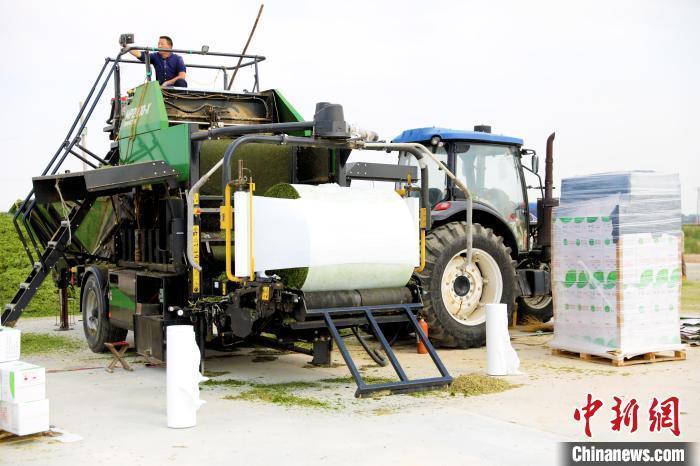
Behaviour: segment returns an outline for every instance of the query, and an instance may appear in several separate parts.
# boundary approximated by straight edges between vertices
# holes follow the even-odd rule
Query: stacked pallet
[[[556,209],[553,220],[553,291],[555,320],[552,348],[576,353],[587,360],[591,355],[609,359],[616,363],[642,355],[668,351],[675,352],[683,350],[679,330],[681,238],[680,185],[677,175],[663,175],[651,172],[624,172],[563,179],[560,206]],[[643,360],[652,361],[658,358],[647,356]]]
[[[0,326],[0,429],[19,436],[24,436],[49,430],[49,402],[46,398],[45,385],[45,368],[36,365],[20,361],[20,340],[21,332],[17,329]]]

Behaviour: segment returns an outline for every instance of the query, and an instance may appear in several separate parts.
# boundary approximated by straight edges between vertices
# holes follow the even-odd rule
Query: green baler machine
[[[128,331],[133,331],[138,353],[165,361],[165,328],[170,325],[193,325],[203,360],[206,350],[229,351],[245,340],[309,354],[315,364],[329,364],[334,340],[358,384],[357,396],[383,391],[412,391],[444,386],[452,380],[419,325],[415,315],[422,307],[420,287],[416,280],[397,288],[302,293],[274,273],[233,280],[226,273],[226,186],[236,190],[252,190],[259,196],[275,185],[336,183],[346,187],[353,178],[409,184],[419,178],[417,168],[364,163],[358,170],[346,163],[352,149],[363,146],[365,140],[351,135],[339,104],[318,103],[314,121],[305,121],[278,90],[260,91],[257,71],[261,56],[204,52],[198,53],[240,59],[238,65],[217,67],[188,63],[189,68],[215,68],[227,73],[242,67],[254,67],[255,81],[251,92],[233,92],[226,83],[222,89],[163,88],[146,73],[147,81],[122,95],[120,65],[142,63],[123,58],[129,50],[153,51],[144,47],[125,47],[115,59],[108,58],[66,138],[41,176],[33,178],[33,189],[13,214],[15,225],[33,268],[2,316],[2,325],[14,325],[41,282],[52,272],[62,294],[70,283],[79,284],[83,325],[88,345],[95,352],[105,351],[105,343],[124,340]],[[363,327],[377,337],[401,380],[390,383],[365,385],[337,329]],[[384,328],[411,329],[425,342],[441,376],[427,379],[409,380],[399,365],[383,332]],[[108,153],[101,157],[81,145],[80,135],[110,81],[115,88],[107,128],[111,142]],[[64,161],[74,155],[93,169],[75,173],[59,172]],[[421,191],[421,205],[425,211],[428,183],[425,176],[420,189],[410,186],[402,192]],[[312,343],[312,349],[299,346],[298,342]],[[373,358],[387,363],[372,350]]]

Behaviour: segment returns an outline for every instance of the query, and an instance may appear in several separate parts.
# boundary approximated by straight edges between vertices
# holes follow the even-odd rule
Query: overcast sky
[[[556,130],[555,157],[556,184],[562,177],[616,170],[647,169],[681,173],[684,213],[695,212],[700,176],[700,151],[695,137],[700,133],[700,2],[691,0],[623,1],[397,1],[268,1],[249,52],[268,57],[260,67],[262,89],[278,88],[309,119],[318,100],[342,103],[348,121],[374,130],[388,140],[407,128],[436,125],[469,130],[477,123],[491,124],[495,132],[523,138],[526,146],[544,154],[546,136]],[[0,73],[0,146],[5,167],[0,171],[0,211],[30,190],[32,177],[39,174],[63,138],[105,57],[117,55],[119,33],[134,32],[138,45],[154,45],[161,34],[173,36],[176,48],[197,48],[206,43],[212,51],[241,52],[259,5],[259,1],[153,2],[136,1],[100,2],[96,1],[28,2],[0,0],[0,41],[4,48]],[[103,154],[108,144],[102,130],[107,114],[107,104],[99,106],[87,133],[88,147]],[[187,77],[193,87],[220,85],[221,75],[191,71]],[[124,86],[137,86],[144,78],[142,67],[131,66],[123,78]],[[250,88],[250,75],[237,77],[238,89]]]

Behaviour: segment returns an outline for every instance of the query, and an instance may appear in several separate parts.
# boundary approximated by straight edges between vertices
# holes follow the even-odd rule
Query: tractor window
[[[511,226],[521,248],[525,244],[523,239],[527,234],[527,219],[525,215],[525,205],[518,154],[516,147],[487,144],[460,145],[456,153],[456,175],[465,181],[475,200],[491,207],[499,213],[507,222]]]
[[[437,164],[430,162],[428,163],[429,179],[429,196],[431,207],[446,198],[446,174],[438,168]],[[399,165],[409,165],[418,166],[416,159],[412,155],[401,152],[399,156]],[[447,153],[443,147],[439,147],[434,154],[447,166]]]

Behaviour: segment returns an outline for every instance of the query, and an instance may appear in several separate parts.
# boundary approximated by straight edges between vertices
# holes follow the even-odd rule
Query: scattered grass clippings
[[[328,403],[316,399],[294,395],[281,390],[257,386],[236,395],[226,395],[224,399],[234,400],[261,401],[289,407],[293,406],[297,407],[329,409],[333,407]]]
[[[396,382],[396,380],[391,378],[378,376],[363,376],[363,381],[367,384],[378,384],[385,383]],[[354,384],[355,382],[353,376],[347,376],[346,377],[328,378],[322,379],[318,382],[326,383],[343,384]]]
[[[490,376],[474,373],[457,376],[450,386],[446,389],[450,395],[476,396],[486,394],[502,392],[519,386],[502,379]]]
[[[240,380],[233,379],[217,380],[211,379],[201,383],[202,386],[213,387],[238,387],[243,386],[249,384],[248,382]]]
[[[380,416],[381,415],[388,415],[393,414],[397,411],[395,409],[383,407],[379,407],[381,408],[377,408],[372,411],[372,414]]]
[[[290,382],[283,382],[270,384],[254,383],[250,384],[257,387],[262,388],[282,391],[286,390],[301,389],[311,388],[315,388],[319,386],[319,382],[309,381],[292,381]]]
[[[303,366],[303,368],[310,369],[317,369],[320,367],[327,368],[331,368],[346,367],[346,365],[341,363],[333,363],[325,365],[319,365],[308,363]]]
[[[36,354],[43,354],[57,352],[67,352],[79,350],[83,348],[83,344],[77,340],[66,336],[46,333],[30,333],[21,332],[21,350],[23,355]]]
[[[230,372],[228,371],[215,371],[205,370],[203,374],[206,377],[212,378],[217,377],[228,374]]]
[[[568,373],[584,375],[604,375],[606,376],[615,375],[618,373],[613,369],[609,370],[589,368],[581,368],[570,366],[561,366],[550,364],[539,364],[538,367],[549,369],[557,372],[564,373]]]

